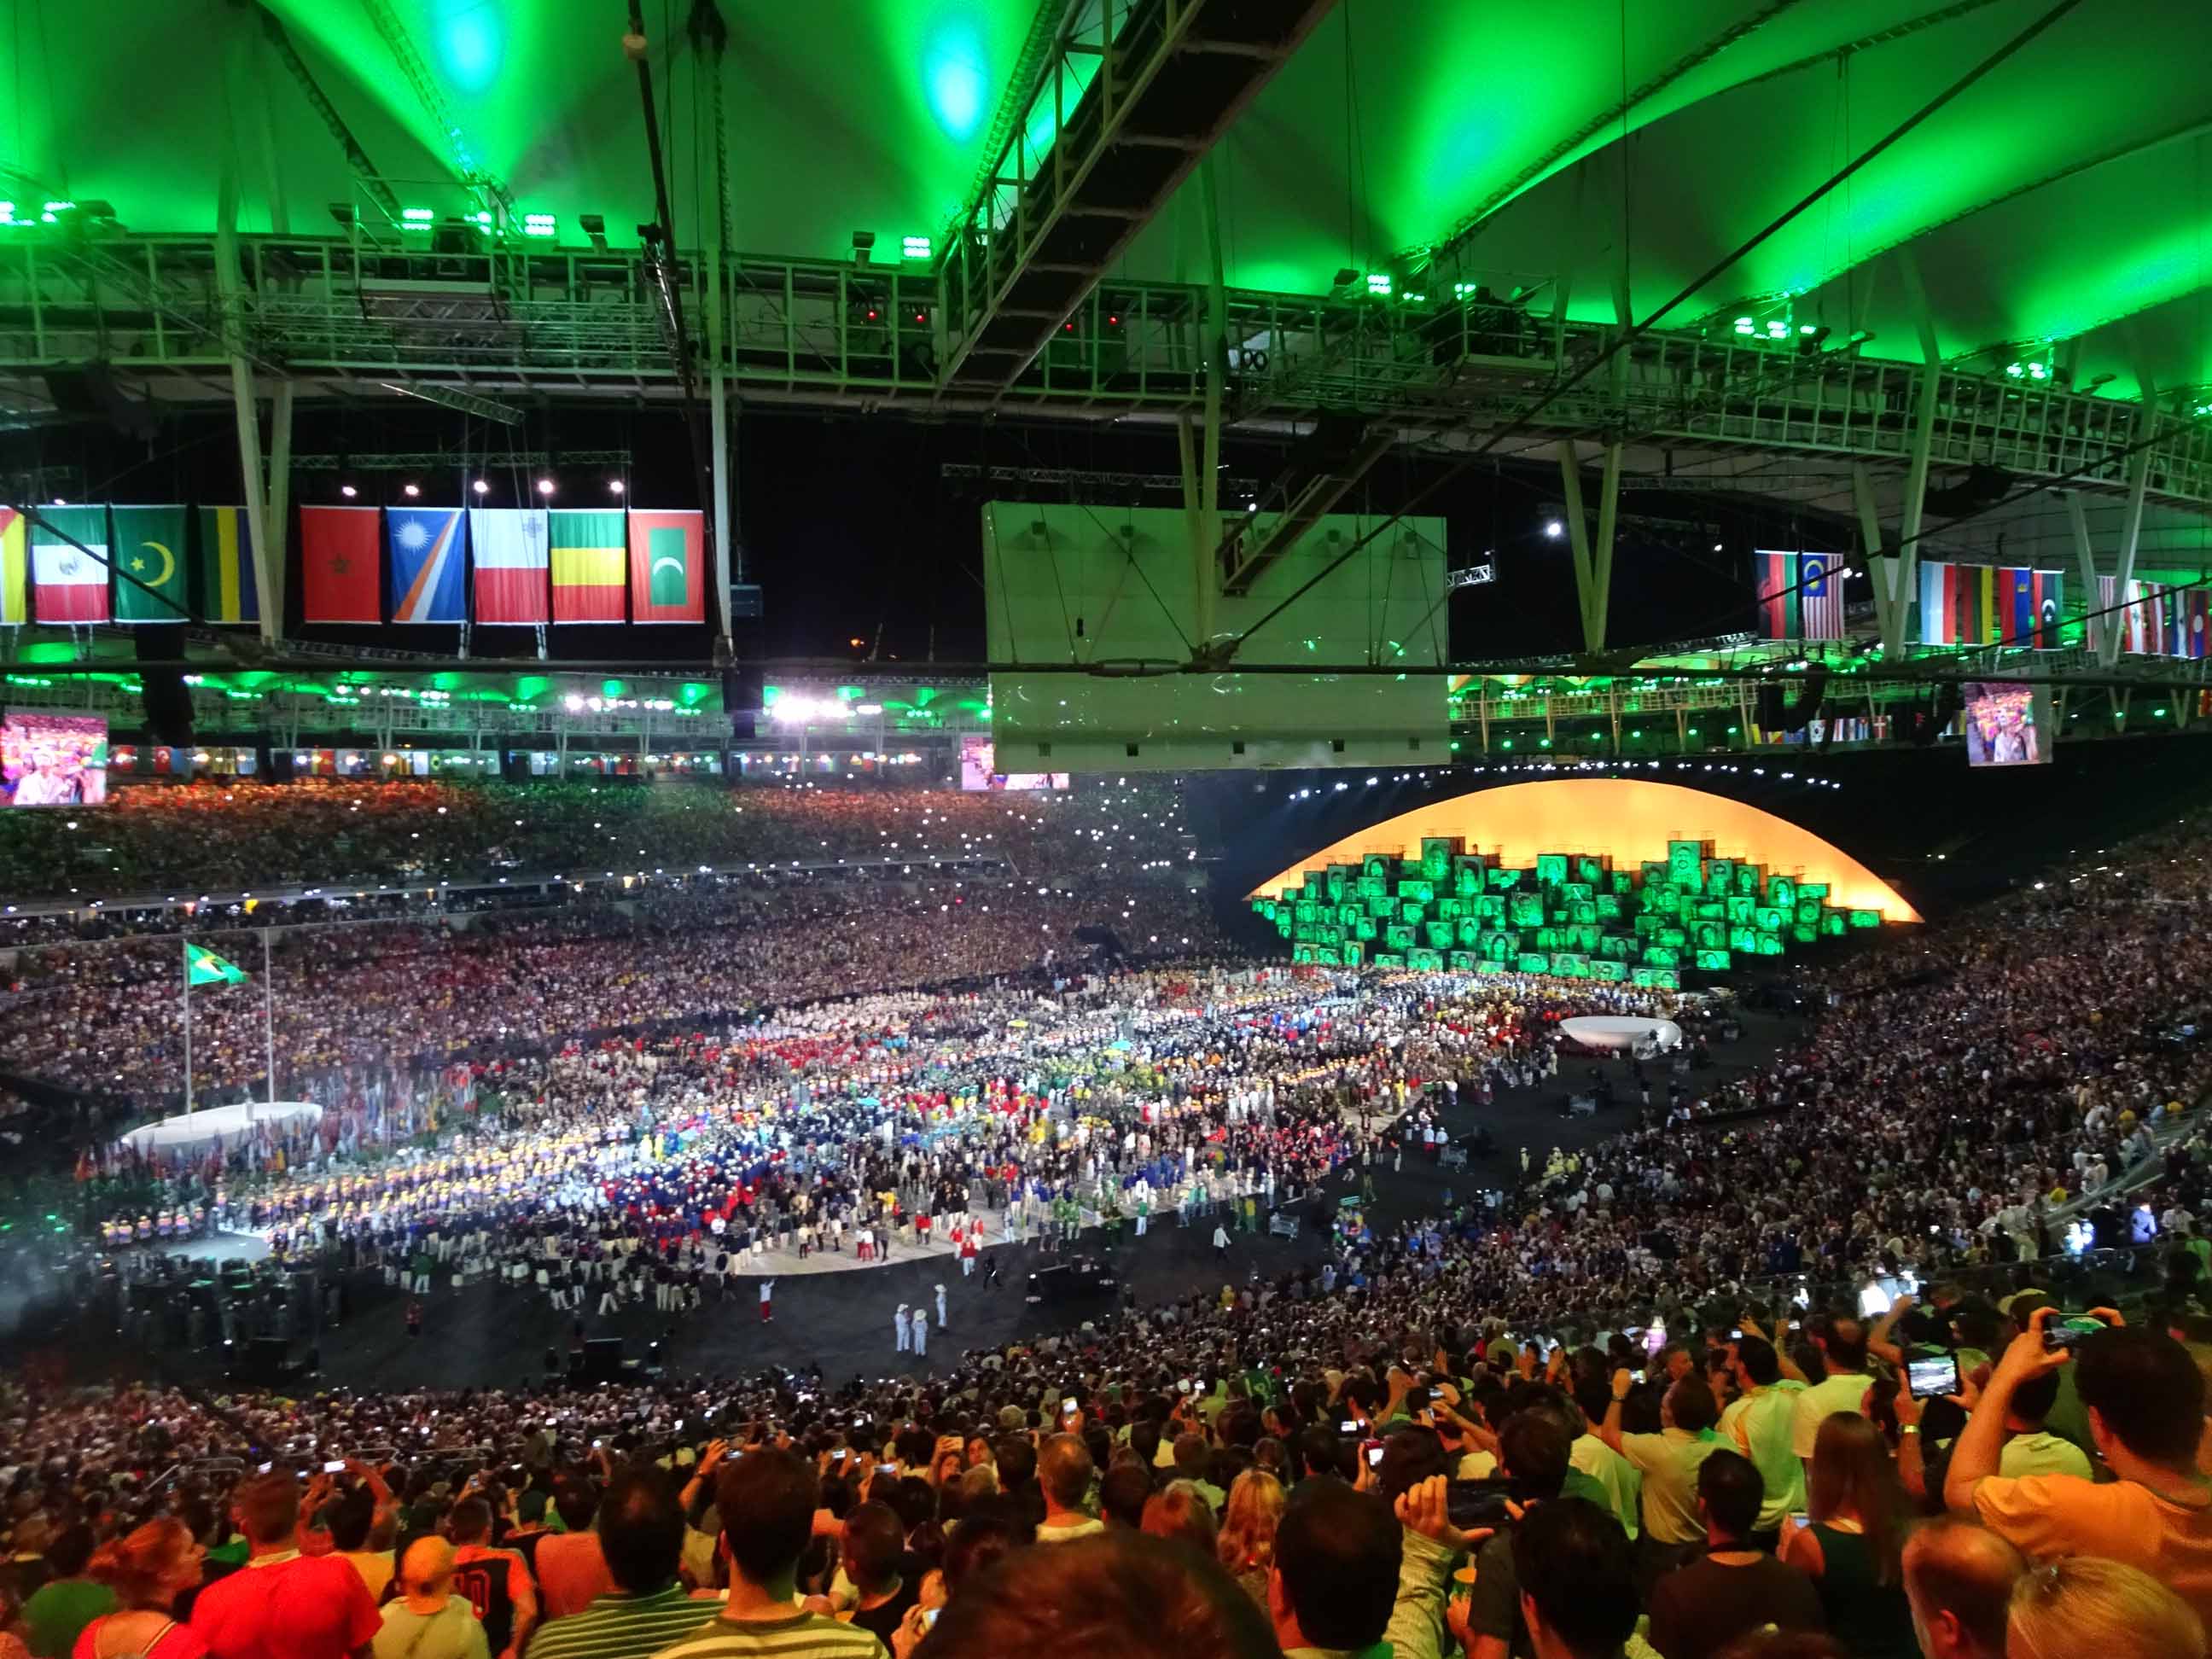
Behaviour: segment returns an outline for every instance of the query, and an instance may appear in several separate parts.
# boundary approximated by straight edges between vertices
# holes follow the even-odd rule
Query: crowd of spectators
[[[0,819],[0,892],[12,897],[196,896],[308,884],[342,887],[489,881],[508,876],[874,860],[1003,855],[1030,875],[1125,871],[1189,858],[1179,788],[1173,779],[1095,779],[1073,790],[1008,793],[787,781],[745,786],[700,782],[469,781],[133,782],[115,787],[107,804],[77,813],[24,812]],[[0,947],[17,941],[0,927]]]

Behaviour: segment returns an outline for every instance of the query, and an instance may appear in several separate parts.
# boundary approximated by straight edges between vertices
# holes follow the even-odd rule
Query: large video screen
[[[107,726],[104,717],[9,709],[0,722],[0,787],[10,806],[72,806],[100,804],[106,799],[108,754]]]
[[[2045,764],[2051,759],[2051,722],[2048,690],[2045,687],[2013,684],[1968,682],[1964,687],[1963,727],[1970,767]]]
[[[1065,790],[1070,787],[1071,775],[1065,773],[1031,773],[1004,774],[995,770],[995,744],[991,738],[967,734],[962,738],[960,774],[962,789],[970,791],[1012,791]]]

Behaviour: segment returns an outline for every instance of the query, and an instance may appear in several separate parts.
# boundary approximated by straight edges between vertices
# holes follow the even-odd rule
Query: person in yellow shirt
[[[2136,1566],[2172,1588],[2206,1620],[2212,1622],[2212,1482],[2197,1470],[2197,1450],[2203,1426],[2205,1382],[2185,1346],[2163,1333],[2125,1327],[2116,1312],[2096,1310],[2107,1328],[2081,1337],[2075,1346],[2046,1346],[2045,1330],[2056,1310],[2042,1307],[2006,1351],[1954,1448],[1943,1488],[1948,1507],[1975,1516],[2034,1561],[2096,1554]],[[2007,1478],[2000,1473],[2008,1419],[2021,1385],[2070,1363],[2097,1451],[2116,1479],[2103,1485],[2063,1473]]]

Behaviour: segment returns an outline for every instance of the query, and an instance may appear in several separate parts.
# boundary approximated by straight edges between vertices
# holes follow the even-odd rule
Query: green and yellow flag
[[[236,983],[244,981],[248,976],[246,971],[204,947],[187,942],[185,945],[188,985],[196,986],[218,982]]]

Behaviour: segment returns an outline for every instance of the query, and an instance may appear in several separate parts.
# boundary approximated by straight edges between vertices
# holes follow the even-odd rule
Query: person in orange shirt
[[[2082,1336],[2075,1346],[2045,1346],[2045,1328],[2057,1310],[2043,1307],[2004,1353],[1953,1449],[1943,1491],[1949,1509],[1972,1514],[2036,1562],[2083,1554],[2105,1557],[2134,1565],[2172,1588],[2212,1624],[2212,1482],[2198,1472],[2196,1457],[2203,1425],[2205,1383],[2185,1347],[2164,1333],[2124,1327],[2118,1313],[2097,1309],[2107,1328]],[[2070,1362],[2097,1451],[2116,1479],[2103,1485],[2066,1474],[2004,1478],[1998,1472],[2013,1395],[2021,1383]]]

